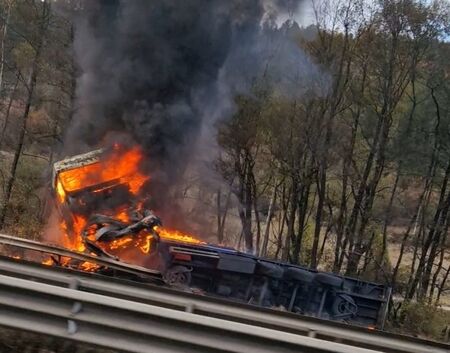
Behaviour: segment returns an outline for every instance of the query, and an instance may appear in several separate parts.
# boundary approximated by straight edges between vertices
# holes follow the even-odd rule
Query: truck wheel
[[[164,277],[166,283],[173,286],[180,286],[187,287],[190,285],[192,277],[191,274],[191,270],[184,266],[174,266],[167,270]]]
[[[276,278],[282,278],[283,276],[283,268],[280,266],[276,264],[270,262],[258,260],[255,273],[269,277]]]
[[[284,274],[287,279],[290,279],[306,283],[310,283],[314,280],[315,274],[311,272],[306,270],[293,267],[288,267],[287,269],[286,267]]]
[[[344,294],[339,294],[334,300],[332,306],[332,314],[336,317],[346,317],[354,315],[357,313],[357,306],[352,297],[348,295]]]
[[[343,284],[343,279],[339,277],[324,273],[317,273],[314,277],[314,281],[319,283],[323,285],[325,285],[336,288],[340,288]]]

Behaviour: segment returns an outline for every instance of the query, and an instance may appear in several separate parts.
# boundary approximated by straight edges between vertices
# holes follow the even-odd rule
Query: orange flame
[[[60,172],[57,178],[55,187],[58,200],[60,204],[64,204],[69,194],[88,189],[95,193],[115,185],[127,185],[130,193],[134,196],[138,195],[143,184],[150,179],[140,171],[139,166],[143,156],[141,150],[137,147],[124,151],[120,146],[116,145],[111,153],[99,161]],[[107,242],[97,242],[96,244],[107,252],[120,257],[122,251],[136,249],[143,254],[148,254],[151,249],[152,239],[155,235],[150,231],[144,230],[137,234],[132,234]],[[83,241],[82,234],[88,222],[88,217],[73,212],[69,228],[68,224],[69,220],[60,222],[60,227],[64,235],[63,243],[68,248],[81,252],[86,252],[86,247]],[[154,231],[158,233],[163,240],[173,241],[194,244],[206,244],[193,236],[179,231],[162,227],[154,227]],[[131,222],[127,208],[131,205],[122,205],[119,209],[111,210],[108,215],[125,223]],[[85,261],[78,268],[87,271],[96,271],[99,266]],[[88,239],[95,242],[95,233],[98,227],[94,225],[86,230]],[[42,262],[47,265],[52,265],[54,261],[50,258]],[[137,207],[138,211],[144,206],[139,202]]]
[[[194,244],[207,244],[191,235],[184,233],[180,231],[166,228],[158,226],[155,226],[154,229],[160,236],[162,238],[166,240],[168,240],[187,243]]]
[[[140,249],[144,254],[148,254],[150,250],[151,244],[151,240],[152,236],[149,234],[145,237],[144,244],[139,247]]]
[[[51,266],[55,263],[54,262],[51,257],[48,258],[42,261],[43,266],[44,265]]]
[[[94,163],[63,171],[59,174],[56,187],[58,194],[63,201],[66,193],[78,191],[86,188],[100,186],[107,182],[125,183],[129,185],[129,189],[132,194],[136,195],[142,186],[149,178],[141,173],[139,169],[139,164],[142,159],[142,153],[140,149],[136,147],[122,153],[118,153],[120,148],[115,148],[113,152],[104,159]]]
[[[78,267],[82,270],[89,272],[93,272],[97,270],[100,266],[96,264],[92,263],[85,261],[87,262],[84,262]]]
[[[66,197],[66,194],[59,178],[58,177],[56,184],[56,190],[58,198],[58,201],[61,203],[63,203]]]

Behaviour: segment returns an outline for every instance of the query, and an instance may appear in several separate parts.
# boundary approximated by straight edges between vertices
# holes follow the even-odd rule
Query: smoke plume
[[[76,95],[76,109],[66,141],[66,155],[81,152],[99,146],[110,131],[127,132],[134,141],[142,146],[148,156],[148,163],[145,167],[152,177],[150,193],[165,195],[169,186],[177,182],[177,178],[182,175],[191,156],[198,147],[201,133],[213,126],[215,122],[233,113],[233,95],[248,90],[254,78],[265,70],[270,51],[280,47],[279,41],[275,46],[272,35],[279,16],[287,17],[298,10],[301,0],[171,0],[159,1],[137,0],[87,0],[82,2],[75,16],[75,31],[74,46],[78,71]],[[278,71],[285,71],[286,60],[277,60]],[[295,52],[295,62],[306,62],[302,53]],[[288,43],[289,52],[299,49]],[[293,55],[282,55],[284,59]]]

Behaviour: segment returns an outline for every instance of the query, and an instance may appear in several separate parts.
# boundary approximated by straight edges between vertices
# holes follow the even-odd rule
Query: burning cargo
[[[146,200],[143,187],[151,178],[141,173],[138,166],[143,157],[139,148],[128,149],[115,145],[110,151],[98,150],[69,158],[54,164],[53,177],[53,186],[64,233],[64,245],[75,250],[92,253],[100,257],[110,257],[160,271],[167,285],[193,289],[197,292],[266,307],[276,307],[296,313],[372,327],[383,327],[390,291],[386,286],[261,258],[229,248],[209,244],[191,235],[164,227],[161,220],[151,211],[145,208]],[[94,266],[90,270],[99,270]]]

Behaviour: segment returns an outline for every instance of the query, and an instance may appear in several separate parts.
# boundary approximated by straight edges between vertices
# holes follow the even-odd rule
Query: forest
[[[256,76],[248,78],[251,87],[232,97],[234,108],[231,116],[218,119],[209,127],[213,153],[202,166],[202,173],[210,178],[205,182],[194,165],[185,169],[185,176],[172,195],[183,215],[202,224],[190,230],[204,233],[207,241],[237,248],[261,256],[390,285],[395,298],[389,307],[391,328],[436,338],[450,321],[445,312],[450,305],[450,2],[443,0],[337,0],[312,1],[313,24],[303,25],[295,16],[265,28],[273,44],[264,67]],[[66,13],[80,11],[79,1],[0,0],[0,229],[2,233],[40,240],[47,228],[52,199],[50,186],[53,163],[64,157],[64,145],[67,132],[80,110],[77,84],[82,73],[74,51],[75,24]],[[292,42],[296,49],[282,47]]]

